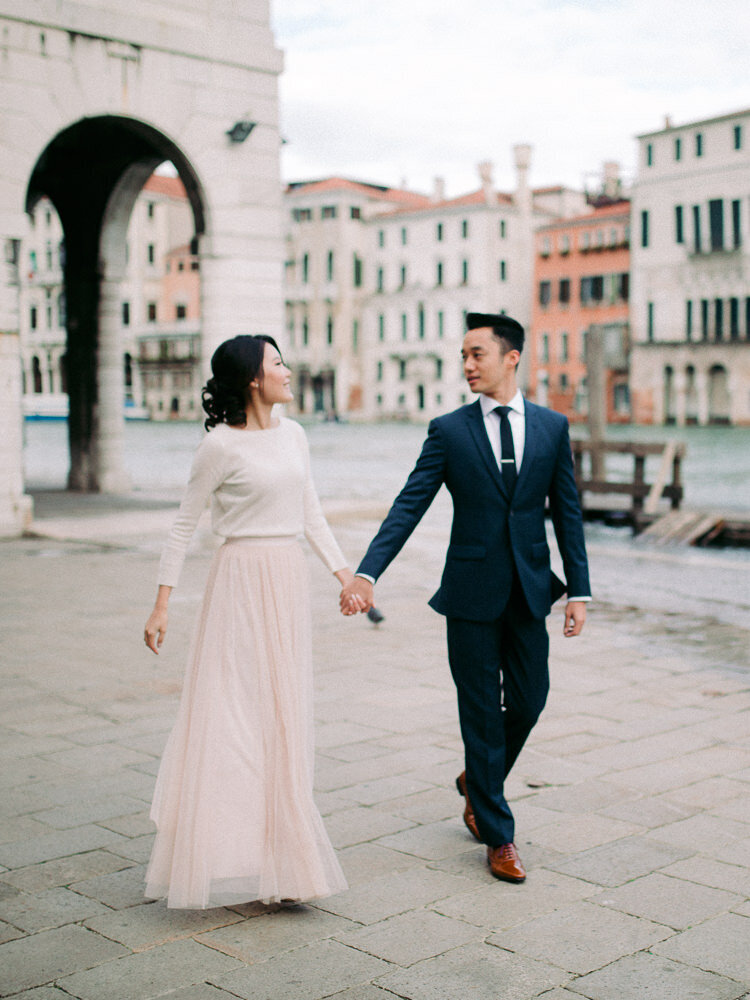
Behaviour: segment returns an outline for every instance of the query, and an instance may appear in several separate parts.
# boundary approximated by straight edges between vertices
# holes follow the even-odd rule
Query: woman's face
[[[267,343],[264,352],[262,372],[262,380],[258,380],[258,391],[261,399],[267,404],[288,403],[294,398],[290,388],[291,371],[284,363],[279,353],[272,345]]]

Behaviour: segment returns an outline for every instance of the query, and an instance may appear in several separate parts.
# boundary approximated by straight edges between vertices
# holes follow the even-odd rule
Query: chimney
[[[445,200],[445,182],[444,178],[440,176],[436,176],[433,180],[433,186],[432,201],[436,203],[441,202]]]
[[[492,161],[482,161],[477,166],[478,172],[486,204],[493,204],[495,201],[495,192],[493,182],[493,165]]]
[[[532,147],[528,144],[518,144],[513,147],[514,162],[516,170],[516,184],[515,199],[520,209],[527,212],[531,212],[531,193],[528,182],[528,173],[531,162]]]
[[[603,165],[603,193],[606,198],[616,199],[622,196],[622,185],[620,177],[620,167],[618,161],[606,161]]]

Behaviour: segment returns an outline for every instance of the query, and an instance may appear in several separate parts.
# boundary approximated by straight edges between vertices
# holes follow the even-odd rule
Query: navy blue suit
[[[432,502],[441,485],[445,484],[453,499],[453,524],[440,587],[428,603],[447,619],[449,663],[457,688],[469,794],[483,841],[493,847],[513,841],[513,815],[504,797],[503,782],[545,704],[548,688],[548,639],[545,620],[553,601],[564,589],[552,572],[544,519],[547,498],[569,593],[579,598],[590,594],[582,521],[573,470],[566,417],[525,400],[525,445],[513,496],[509,496],[488,438],[479,400],[432,421],[419,459],[356,571],[377,579],[396,556]]]

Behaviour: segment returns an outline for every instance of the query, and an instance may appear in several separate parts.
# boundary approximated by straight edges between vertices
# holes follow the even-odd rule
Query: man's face
[[[488,326],[468,331],[464,337],[462,352],[464,375],[472,392],[492,395],[505,385],[513,373],[518,361],[518,352],[513,350],[503,354],[503,346]]]

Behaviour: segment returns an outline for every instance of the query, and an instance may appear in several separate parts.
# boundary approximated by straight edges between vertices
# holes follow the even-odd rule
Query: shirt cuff
[[[375,584],[375,578],[367,574],[358,572],[359,573],[355,573],[355,577],[361,578],[367,581],[374,586]]]
[[[569,596],[567,599],[568,602],[582,602],[587,603],[593,601],[591,596],[580,597],[582,596]]]

